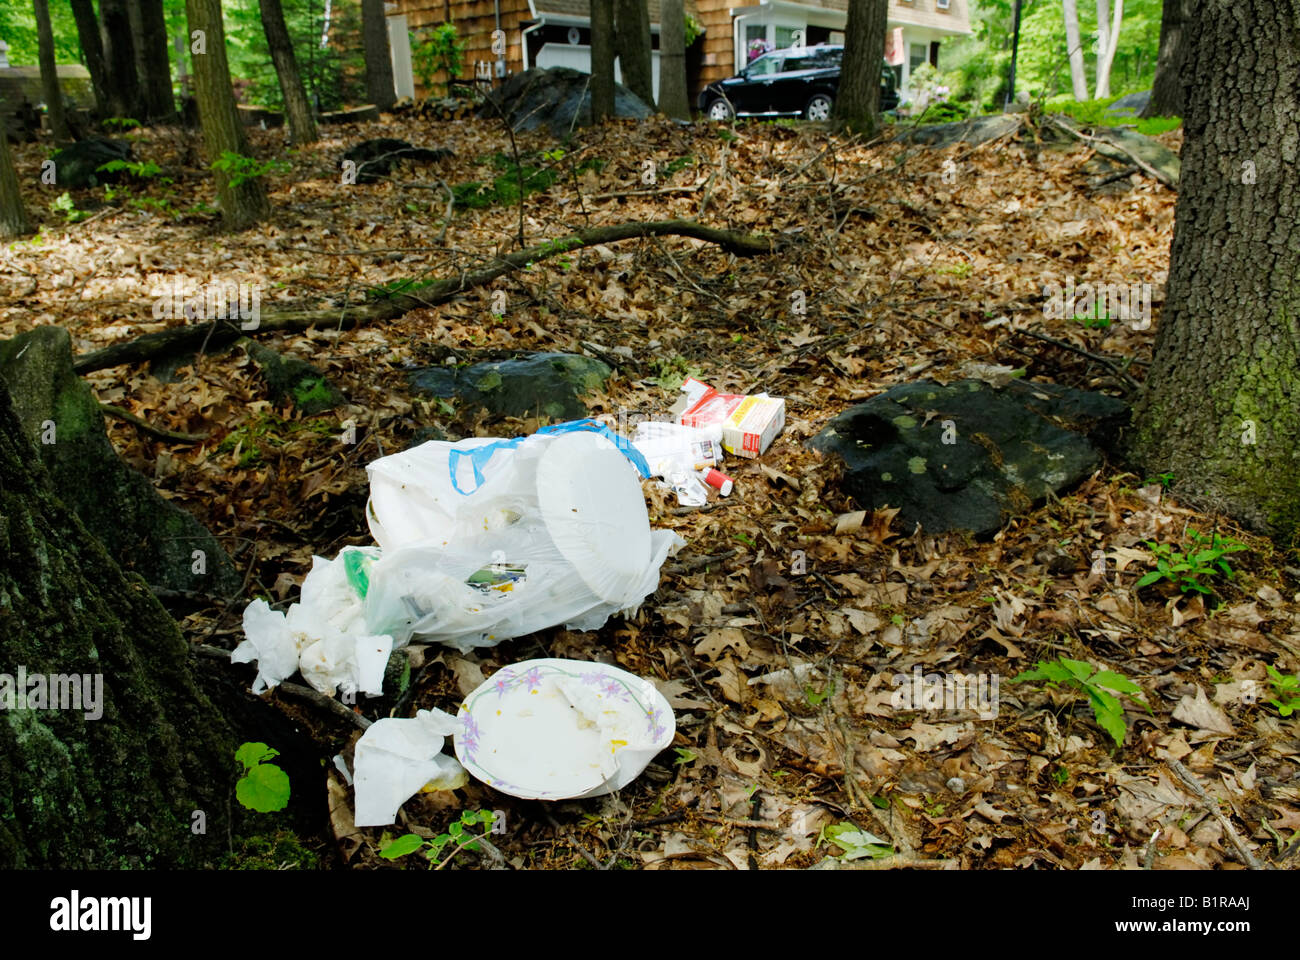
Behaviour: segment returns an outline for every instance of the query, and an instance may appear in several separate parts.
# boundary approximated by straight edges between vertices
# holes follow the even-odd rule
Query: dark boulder
[[[126,171],[101,171],[98,167],[115,160],[130,160],[132,148],[128,141],[93,138],[76,142],[55,152],[51,157],[55,164],[55,185],[65,189],[76,189],[120,182]]]
[[[1054,385],[1014,380],[1000,388],[974,379],[943,385],[928,380],[902,385],[842,413],[809,443],[814,449],[838,455],[845,463],[842,486],[864,510],[895,506],[906,530],[919,523],[930,533],[964,528],[980,536],[991,536],[1014,514],[1022,513],[1080,482],[1101,465],[1101,450],[1113,440],[1128,417],[1125,403],[1107,396]]]
[[[534,68],[512,76],[490,94],[479,111],[479,117],[492,119],[505,117],[516,132],[527,131],[546,125],[555,137],[565,137],[576,127],[590,125],[592,121],[590,75],[570,68],[557,67],[549,69]],[[615,116],[643,119],[652,115],[654,110],[622,84],[615,84]]]
[[[444,399],[455,398],[464,405],[484,407],[493,416],[544,416],[556,420],[583,418],[590,412],[580,398],[591,391],[601,388],[612,372],[606,363],[579,355],[556,353],[536,353],[497,362],[484,362],[461,368],[447,366],[431,367],[411,372],[411,387],[421,393]]]

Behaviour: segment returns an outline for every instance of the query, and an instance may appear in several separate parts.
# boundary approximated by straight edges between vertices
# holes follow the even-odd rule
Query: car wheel
[[[727,100],[720,98],[713,101],[708,107],[707,114],[710,120],[724,122],[731,120],[734,116],[734,110]]]
[[[811,121],[825,121],[830,119],[833,101],[830,96],[823,94],[818,94],[811,99],[805,109],[805,118]]]

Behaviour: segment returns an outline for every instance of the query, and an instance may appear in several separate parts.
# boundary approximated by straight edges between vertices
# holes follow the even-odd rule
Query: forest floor
[[[487,422],[409,393],[409,367],[530,350],[584,352],[584,341],[619,363],[606,393],[587,398],[593,413],[666,412],[686,374],[732,392],[766,391],[787,401],[787,428],[759,460],[727,460],[736,492],[706,509],[683,511],[647,483],[652,527],[673,529],[687,541],[637,615],[586,634],[557,628],[463,656],[434,646],[417,650],[416,691],[406,706],[448,709],[500,666],[538,656],[604,660],[656,681],[677,712],[675,745],[618,796],[545,805],[501,795],[475,782],[454,794],[417,794],[392,829],[349,830],[348,791],[334,792],[339,862],[384,869],[383,837],[442,830],[461,809],[504,809],[506,832],[491,839],[512,867],[725,869],[916,864],[948,868],[1235,869],[1251,858],[1291,867],[1300,824],[1300,765],[1295,716],[1280,716],[1265,667],[1293,676],[1300,667],[1300,569],[1271,543],[1177,502],[1157,479],[1106,467],[1069,494],[1011,522],[989,542],[901,529],[890,509],[862,515],[806,441],[845,407],[914,378],[959,379],[970,362],[1026,368],[1026,376],[1119,395],[1150,359],[1166,278],[1177,194],[1137,173],[1097,185],[1106,172],[1080,144],[1041,141],[1030,132],[971,149],[846,142],[808,124],[680,125],[661,119],[579,131],[559,156],[543,133],[519,135],[518,149],[555,181],[523,201],[523,231],[529,245],[590,225],[680,217],[783,238],[782,254],[739,259],[697,240],[631,240],[560,256],[396,321],[258,340],[323,368],[350,405],[309,420],[267,398],[257,370],[241,348],[206,355],[165,382],[136,366],[88,374],[98,396],[164,428],[208,435],[202,444],[164,442],[117,418],[106,421],[118,452],[218,534],[246,575],[247,594],[288,603],[316,555],[367,542],[365,462],[406,447],[417,428],[434,424],[451,436],[529,434],[538,419]],[[279,301],[345,308],[401,278],[450,276],[518,246],[517,204],[458,205],[448,225],[438,182],[495,184],[514,154],[500,123],[401,119],[333,129],[308,150],[286,151],[282,131],[251,131],[257,155],[286,158],[292,170],[270,176],[272,221],[234,236],[194,204],[212,198],[191,131],[137,131],[136,157],[155,160],[166,175],[105,206],[102,188],[70,196],[90,218],[66,223],[53,186],[24,188],[42,235],[0,259],[0,337],[46,323],[67,326],[80,353],[176,324],[152,318],[152,298],[177,277],[262,284],[264,312]],[[1075,280],[1154,284],[1152,329],[1043,318],[1043,285]],[[1150,711],[1126,697],[1124,742],[1118,748],[1078,689],[1011,678],[1064,655],[1133,680]],[[1235,576],[1204,576],[1210,595],[1136,582],[1156,565],[1149,541],[1187,551],[1194,532],[1231,535],[1248,548],[1229,556]],[[894,676],[915,670],[1000,678],[996,715],[896,707]],[[338,156],[357,140],[383,135],[455,150],[454,158],[367,186],[340,186]],[[176,609],[188,637],[230,648],[240,639],[243,601]],[[316,712],[325,757],[359,733]],[[35,185],[45,147],[18,148],[20,181]],[[1021,334],[1028,329],[1113,360],[1112,366]],[[460,853],[455,866],[490,866],[487,854]],[[358,424],[356,445],[339,443],[345,419]],[[507,291],[505,316],[494,315],[493,288]],[[843,835],[846,822],[880,839]],[[309,720],[312,707],[278,701]]]

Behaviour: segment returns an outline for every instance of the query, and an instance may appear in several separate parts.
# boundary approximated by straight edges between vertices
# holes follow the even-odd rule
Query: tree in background
[[[661,112],[675,119],[690,120],[690,107],[687,92],[687,83],[685,57],[686,39],[686,20],[683,0],[661,0],[660,31],[660,78],[658,107]]]
[[[869,139],[875,137],[880,128],[880,102],[881,64],[884,54],[888,0],[849,0],[848,18],[839,93],[833,109],[833,122],[836,129],[858,133]]]
[[[1062,0],[1064,23],[1073,95],[1076,100],[1083,101],[1088,99],[1088,90],[1084,64],[1084,57],[1080,37],[1077,0]]]
[[[125,0],[100,0],[99,7],[101,36],[107,70],[106,79],[110,114],[114,117],[140,119],[144,114],[129,12]]]
[[[9,240],[23,236],[31,232],[31,228],[22,199],[7,136],[0,130],[0,239]]]
[[[613,38],[614,24],[613,0],[590,0],[591,46],[591,99],[593,120],[597,122],[614,115],[615,93],[614,68],[615,51]]]
[[[386,18],[384,12],[384,0],[362,0],[362,19],[366,69],[367,93],[369,100],[381,110],[389,110],[396,101],[395,87],[390,56]]]
[[[652,44],[647,0],[615,0],[615,27],[614,36],[621,73],[622,84],[650,106],[654,106]]]
[[[70,0],[70,6],[74,16],[81,49],[87,69],[90,74],[96,112],[101,117],[108,115],[111,111],[107,66],[98,22],[92,0]]]
[[[315,142],[318,137],[315,118],[308,101],[299,71],[290,35],[286,25],[280,0],[259,0],[261,20],[270,53],[276,70],[292,141],[297,145]]]
[[[1096,0],[1097,12],[1098,48],[1096,66],[1096,99],[1103,99],[1110,96],[1110,76],[1118,46],[1123,16],[1124,0],[1115,0],[1113,18],[1108,25],[1109,0]]]
[[[132,42],[140,88],[140,99],[142,114],[138,119],[148,122],[169,121],[175,117],[176,107],[172,89],[167,28],[163,4],[163,0],[129,0],[128,12],[130,16],[133,36]]]
[[[1172,472],[1177,495],[1197,507],[1221,510],[1249,526],[1278,536],[1286,547],[1300,546],[1300,282],[1300,251],[1293,228],[1300,213],[1300,170],[1292,157],[1300,126],[1294,94],[1300,87],[1300,4],[1295,0],[1204,0],[1184,27],[1185,61],[1193,71],[1185,87],[1184,142],[1167,292],[1150,369],[1129,440],[1133,459],[1150,472]]]
[[[191,51],[193,64],[194,88],[205,147],[210,161],[221,161],[229,156],[246,157],[250,154],[247,141],[235,103],[228,64],[220,0],[186,0],[187,20],[192,39]],[[215,168],[216,185],[224,223],[231,229],[242,229],[265,218],[269,213],[269,205],[264,187],[259,177],[242,175],[240,170]],[[192,38],[196,30],[200,36]]]
[[[39,63],[43,95],[47,107],[51,130],[55,138],[65,140],[70,138],[58,76],[52,29],[49,15],[48,0],[33,0],[33,7],[38,29]],[[5,134],[0,129],[0,137]]]
[[[1158,59],[1151,97],[1147,107],[1143,113],[1143,117],[1172,116],[1182,116],[1184,108],[1183,83],[1183,67],[1184,31],[1192,16],[1193,0],[1164,0],[1160,35]]]

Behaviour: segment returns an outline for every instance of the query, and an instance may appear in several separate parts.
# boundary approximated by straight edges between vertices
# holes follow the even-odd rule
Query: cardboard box
[[[720,433],[722,448],[732,454],[748,458],[756,458],[764,452],[784,427],[785,407],[783,399],[770,397],[765,394],[751,395],[723,394],[691,377],[681,388],[686,393],[687,405],[677,419],[681,424]]]

